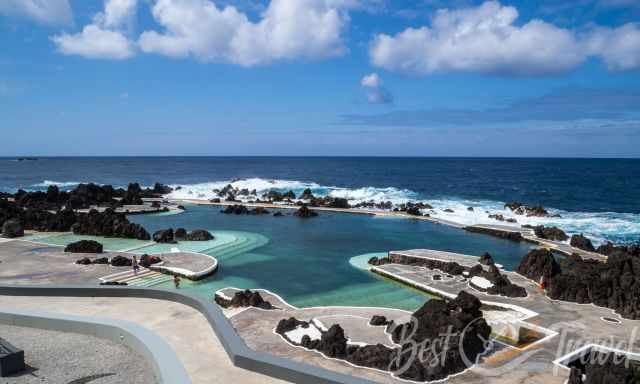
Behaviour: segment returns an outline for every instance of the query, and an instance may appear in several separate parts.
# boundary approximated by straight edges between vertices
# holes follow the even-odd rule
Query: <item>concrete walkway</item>
[[[279,380],[235,367],[232,363],[212,329],[209,323],[200,312],[181,304],[161,300],[130,298],[84,298],[62,297],[26,297],[0,296],[0,307],[7,309],[34,310],[78,316],[95,316],[133,322],[150,330],[165,340],[179,357],[180,361],[187,371],[193,383],[230,383],[234,382],[246,384],[271,383],[285,383]]]

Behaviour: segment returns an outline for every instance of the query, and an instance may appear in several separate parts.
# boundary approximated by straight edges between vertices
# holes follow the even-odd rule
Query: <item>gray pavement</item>
[[[5,384],[114,384],[118,383],[139,384],[152,384],[158,382],[152,369],[142,356],[124,346],[106,340],[84,335],[6,325],[0,324],[0,336],[6,339],[15,346],[25,351],[25,360],[28,367],[24,372],[0,379],[0,383]]]

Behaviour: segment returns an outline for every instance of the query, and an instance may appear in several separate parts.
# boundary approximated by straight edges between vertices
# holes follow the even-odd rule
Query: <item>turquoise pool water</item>
[[[322,212],[319,217],[305,220],[291,216],[291,211],[285,211],[285,217],[224,215],[219,212],[221,208],[212,206],[189,206],[186,212],[178,215],[130,215],[131,221],[144,225],[150,232],[169,227],[183,227],[189,230],[201,228],[210,230],[216,236],[214,240],[203,242],[181,242],[177,244],[151,244],[147,241],[64,234],[60,235],[38,234],[31,236],[32,240],[50,244],[63,245],[83,239],[99,240],[107,250],[116,251],[128,250],[133,253],[168,253],[175,249],[209,254],[217,258],[221,266],[215,275],[201,282],[190,282],[183,279],[182,289],[211,299],[215,291],[224,287],[263,288],[279,294],[292,304],[301,307],[334,305],[341,306],[374,306],[414,310],[430,298],[425,294],[372,274],[362,268],[371,256],[384,255],[390,250],[426,248],[477,255],[487,251],[508,269],[512,269],[529,248],[527,244],[516,243],[424,221]],[[156,287],[172,289],[171,282]]]
[[[422,221],[332,213],[322,213],[319,217],[306,220],[290,216],[290,210],[285,217],[223,215],[216,206],[189,206],[185,213],[171,216],[132,215],[129,220],[144,225],[150,232],[169,227],[201,228],[212,230],[222,245],[203,252],[216,256],[221,263],[221,268],[214,276],[201,282],[182,284],[184,289],[210,299],[216,290],[230,286],[245,288],[264,288],[279,294],[292,304],[304,307],[326,305],[375,306],[413,310],[429,299],[426,295],[361,270],[350,263],[352,257],[365,254],[415,248],[429,248],[475,255],[488,251],[507,268],[513,268],[528,249],[529,245],[511,242]],[[366,255],[359,260],[369,259]]]

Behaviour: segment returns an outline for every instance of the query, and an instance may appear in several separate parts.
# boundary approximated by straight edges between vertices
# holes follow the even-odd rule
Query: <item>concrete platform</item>
[[[493,328],[491,351],[480,364],[465,372],[448,378],[446,383],[467,384],[493,383],[498,384],[564,384],[570,370],[556,362],[588,344],[623,346],[622,351],[640,352],[640,343],[635,336],[640,322],[622,318],[606,308],[549,300],[534,282],[512,272],[504,272],[512,282],[526,288],[528,296],[524,298],[511,298],[487,294],[473,289],[459,276],[446,277],[440,280],[432,280],[435,274],[446,276],[443,272],[419,267],[396,264],[390,264],[369,268],[374,272],[432,294],[447,297],[454,297],[463,290],[476,295],[483,303],[483,316]],[[267,291],[260,291],[263,297],[279,309],[269,311],[253,308],[239,308],[224,310],[234,327],[250,348],[309,363],[347,374],[383,383],[396,383],[405,382],[385,372],[354,366],[342,361],[329,359],[316,352],[291,345],[273,331],[280,320],[293,316],[301,320],[319,320],[326,328],[337,322],[345,329],[345,334],[354,342],[393,344],[382,327],[370,327],[367,322],[374,315],[382,315],[400,322],[407,321],[410,313],[394,309],[339,307],[297,308],[288,304],[281,298]],[[390,253],[398,256],[453,261],[466,266],[476,266],[479,257],[429,250],[410,250]],[[227,289],[220,291],[230,298],[236,289]]]
[[[62,247],[42,245],[19,240],[0,243],[0,284],[80,284],[97,285],[99,277],[131,269],[131,267],[113,267],[109,265],[79,265],[74,263],[79,259],[86,257],[94,258],[101,257],[111,258],[118,255],[130,257],[131,255],[120,252],[107,252],[100,254],[64,253]]]
[[[177,275],[195,281],[203,279],[215,273],[218,267],[218,261],[213,257],[208,255],[197,253],[181,251],[181,252],[164,253],[156,255],[161,257],[164,262],[160,265],[152,265],[150,268],[151,270],[172,275]]]

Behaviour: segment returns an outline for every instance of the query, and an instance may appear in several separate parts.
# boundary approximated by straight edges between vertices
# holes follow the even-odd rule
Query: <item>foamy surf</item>
[[[73,187],[78,185],[82,182],[68,181],[59,182],[61,181],[44,180],[42,183],[34,184],[33,187],[47,187],[51,186],[64,187]]]
[[[166,196],[175,199],[196,199],[207,200],[221,197],[213,190],[220,190],[229,184],[238,189],[256,190],[258,197],[271,190],[282,192],[292,191],[298,195],[308,188],[317,196],[322,197],[327,196],[345,198],[351,205],[371,201],[378,203],[389,201],[396,206],[410,201],[430,204],[435,209],[422,211],[435,217],[466,225],[481,224],[522,225],[526,224],[537,225],[558,226],[569,234],[583,233],[599,244],[605,241],[624,242],[640,240],[640,214],[605,212],[569,212],[551,207],[546,207],[551,214],[558,214],[562,217],[528,217],[515,214],[504,206],[505,202],[498,201],[449,198],[430,199],[411,190],[392,187],[376,187],[370,186],[354,188],[321,185],[315,182],[275,179],[251,178],[247,179],[218,181],[186,185],[170,185],[174,188],[181,188]],[[518,224],[511,224],[489,218],[488,214],[500,214],[507,218],[515,218]],[[454,212],[445,212],[446,208]],[[472,211],[467,208],[473,207]]]

